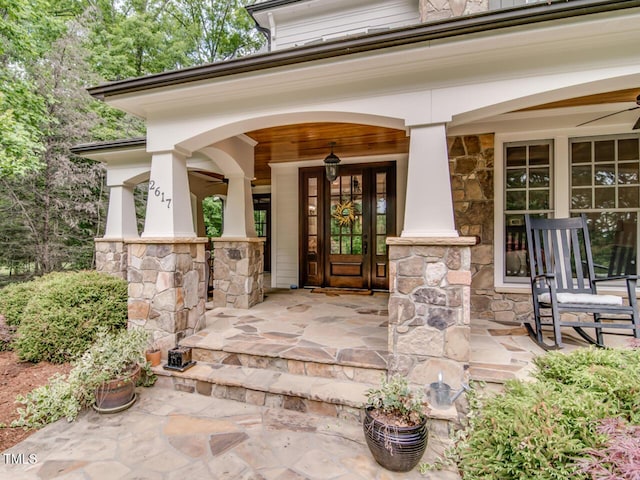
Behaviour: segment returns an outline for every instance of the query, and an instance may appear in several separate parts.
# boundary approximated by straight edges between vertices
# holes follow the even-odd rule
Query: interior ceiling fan
[[[585,122],[576,126],[578,127],[592,123],[602,119],[610,117],[621,113],[635,110],[640,109],[640,94],[636,98],[636,106],[598,117]],[[640,129],[640,116],[636,121],[632,129],[636,130]]]

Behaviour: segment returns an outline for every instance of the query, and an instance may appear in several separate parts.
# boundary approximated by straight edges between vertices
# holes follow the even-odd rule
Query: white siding
[[[348,35],[357,35],[380,29],[397,28],[419,23],[418,1],[405,0],[383,1],[378,0],[365,2],[343,2],[339,5],[311,15],[307,12],[296,16],[286,17],[276,15],[276,30],[273,48],[280,49],[293,47],[308,43],[342,37]]]
[[[273,230],[272,247],[272,286],[279,288],[288,288],[292,285],[298,285],[299,258],[298,252],[298,167],[286,168],[272,168],[272,226]]]

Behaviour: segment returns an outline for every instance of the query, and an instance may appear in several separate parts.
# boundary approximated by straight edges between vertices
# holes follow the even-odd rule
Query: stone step
[[[285,373],[373,384],[378,384],[387,371],[387,361],[385,352],[361,349],[333,349],[325,347],[308,345],[294,345],[278,343],[263,343],[243,341],[225,341],[213,334],[203,331],[179,341],[182,347],[192,347],[192,359],[199,362],[265,369]]]
[[[476,362],[471,362],[469,372],[471,380],[483,382],[499,389],[509,380],[517,379],[524,380],[528,379],[532,366],[517,364],[512,365],[496,364]]]
[[[245,402],[251,404],[298,411],[361,421],[362,407],[366,400],[366,391],[374,385],[355,381],[295,374],[267,369],[198,361],[194,366],[183,372],[168,371],[156,366],[153,371],[159,376],[159,384],[172,387],[178,390]]]

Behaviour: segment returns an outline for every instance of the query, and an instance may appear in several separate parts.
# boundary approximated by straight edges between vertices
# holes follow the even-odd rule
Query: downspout
[[[260,26],[256,21],[256,28],[260,33],[264,34],[267,40],[267,51],[271,53],[271,33],[270,29]]]
[[[267,52],[271,52],[272,48],[272,44],[271,33],[270,29],[265,27],[261,26],[250,10],[245,7],[246,12],[247,11],[254,22],[257,30],[264,35],[267,41]]]

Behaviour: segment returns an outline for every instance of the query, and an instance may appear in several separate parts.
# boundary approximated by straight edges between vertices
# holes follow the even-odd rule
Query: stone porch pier
[[[214,246],[213,256],[214,262],[214,289],[213,302],[215,307],[224,307],[248,309],[263,301],[264,297],[263,275],[264,253],[264,238],[253,237],[239,238],[222,237],[211,239]]]
[[[198,326],[204,321],[206,292],[205,279],[205,248],[208,238],[139,238],[126,241],[128,252],[128,311],[129,323],[151,331],[156,345],[161,348],[164,357],[167,350],[176,346],[179,340],[193,333]]]
[[[388,329],[389,373],[403,375],[412,384],[427,391],[430,384],[437,381],[441,372],[444,380],[455,392],[469,382],[470,346],[470,310],[471,256],[470,247],[476,243],[476,237],[403,237],[388,239],[390,267],[389,324]],[[433,439],[446,445],[465,407],[463,399],[448,409],[431,409],[430,431]]]

